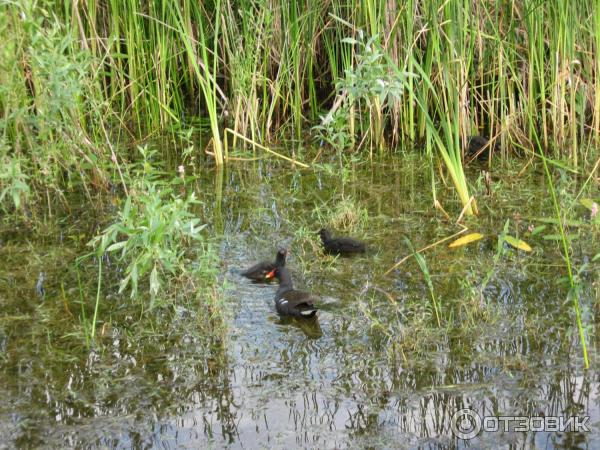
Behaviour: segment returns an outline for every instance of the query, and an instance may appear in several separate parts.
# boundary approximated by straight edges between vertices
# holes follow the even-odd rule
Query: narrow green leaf
[[[156,265],[155,265],[152,270],[150,276],[150,291],[153,296],[157,295],[159,291],[160,287],[160,281],[159,283],[158,273]]]
[[[118,250],[124,247],[127,245],[127,241],[120,241],[122,242],[118,242],[111,245],[105,250],[108,252],[110,252]]]
[[[547,228],[547,225],[541,225],[536,227],[532,230],[531,235],[533,236],[538,234]]]
[[[559,234],[547,234],[549,235],[544,235],[542,239],[548,241],[558,241],[556,242],[562,241],[562,236]],[[574,234],[570,234],[572,235],[564,235],[567,240],[567,241],[571,241],[575,240],[579,238],[579,236]]]

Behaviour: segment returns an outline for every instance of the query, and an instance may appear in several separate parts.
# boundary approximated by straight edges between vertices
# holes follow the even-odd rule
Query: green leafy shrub
[[[346,108],[340,108],[329,115],[325,117],[321,116],[321,123],[313,127],[312,129],[318,141],[323,141],[336,149],[345,149],[350,148],[354,141],[354,139],[351,133],[349,123],[350,111]]]
[[[192,194],[184,199],[176,197],[169,188],[163,188],[156,182],[143,180],[126,199],[123,209],[119,212],[117,221],[109,226],[91,242],[97,254],[120,252],[119,260],[125,263],[125,277],[121,280],[119,293],[129,288],[132,299],[137,296],[140,282],[147,279],[149,293],[155,297],[163,287],[165,278],[179,275],[187,270],[184,263],[187,248],[194,242],[203,243],[204,239],[200,232],[205,228],[190,210],[198,202]]]
[[[347,91],[352,102],[363,100],[369,107],[374,106],[375,102],[382,108],[396,100],[400,100],[404,91],[405,78],[410,75],[405,72],[401,72],[395,63],[390,60],[389,56],[381,44],[378,36],[367,38],[359,30],[358,39],[350,38],[344,38],[342,42],[357,46],[356,64],[353,68],[345,70],[345,78],[339,81],[338,87]]]
[[[110,154],[95,136],[105,139],[105,134],[98,134],[100,125],[106,118],[104,105],[105,101],[98,89],[98,74],[91,54],[81,46],[60,20],[37,2],[23,1],[3,6],[3,12],[0,16],[0,39],[2,43],[0,50],[0,135],[10,150],[10,160],[3,160],[4,166],[8,162],[16,172],[9,176],[17,180],[21,194],[17,195],[15,189],[11,191],[15,198],[24,199],[23,177],[14,178],[18,172],[27,173],[31,180],[28,184],[30,190],[51,190],[61,195],[66,183],[76,179],[89,183],[92,171],[95,179],[105,178],[111,163],[105,155]]]
[[[390,58],[381,44],[378,35],[368,38],[359,30],[358,39],[346,38],[341,42],[357,46],[355,66],[345,70],[344,77],[336,81],[336,90],[340,95],[327,115],[321,117],[321,123],[312,129],[317,132],[317,136],[337,148],[348,148],[354,139],[354,122],[357,116],[362,127],[364,121],[364,128],[368,130],[376,143],[381,144],[383,139],[384,115],[389,108],[399,102],[405,90],[405,80],[413,74],[400,71],[397,66]]]
[[[15,210],[18,210],[26,203],[30,196],[31,190],[28,182],[29,176],[23,172],[23,161],[16,156],[12,156],[8,154],[8,147],[0,142],[0,208],[7,211],[11,200]]]
[[[148,281],[148,290],[153,298],[163,291],[167,280],[189,276],[194,277],[202,276],[208,279],[210,285],[214,284],[216,261],[209,244],[201,231],[207,226],[201,223],[192,211],[195,205],[199,204],[193,193],[184,198],[174,194],[173,187],[179,183],[178,179],[170,182],[160,180],[161,174],[151,163],[155,153],[141,146],[142,161],[131,166],[126,178],[132,178],[129,193],[116,220],[90,242],[97,256],[116,253],[125,267],[125,275],[120,284],[120,293],[129,288],[131,298],[136,297],[141,283]],[[197,253],[191,255],[192,244]],[[188,263],[192,256],[195,264]]]

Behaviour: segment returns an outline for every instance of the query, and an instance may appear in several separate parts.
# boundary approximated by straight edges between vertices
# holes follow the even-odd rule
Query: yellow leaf
[[[478,233],[470,233],[456,240],[449,244],[449,248],[453,248],[463,246],[475,241],[482,239],[485,235]]]
[[[504,235],[504,239],[507,243],[513,247],[527,252],[531,252],[532,248],[525,242],[521,240],[509,235]]]

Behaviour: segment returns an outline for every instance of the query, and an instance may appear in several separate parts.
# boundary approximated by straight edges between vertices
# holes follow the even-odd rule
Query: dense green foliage
[[[472,213],[477,211],[476,202],[471,204],[461,162],[468,136],[482,134],[492,138],[504,155],[515,150],[533,155],[541,151],[555,159],[567,159],[576,170],[593,164],[600,130],[600,64],[596,49],[600,40],[600,15],[596,2],[471,2],[355,0],[348,3],[280,2],[275,0],[198,2],[118,1],[61,2],[24,0],[19,2],[1,1],[0,33],[3,43],[0,71],[0,127],[3,197],[19,208],[30,194],[57,192],[74,181],[102,187],[124,157],[115,140],[142,139],[161,131],[192,128],[193,116],[207,116],[216,164],[224,162],[222,143],[225,127],[256,142],[302,137],[306,127],[314,127],[314,138],[340,148],[394,149],[423,143],[429,151],[438,149],[462,202]],[[38,189],[28,190],[30,183],[39,183]],[[25,189],[23,173],[30,177]]]
[[[93,128],[90,115],[97,112],[134,125],[127,130],[137,136],[175,124],[191,113],[199,111],[232,123],[235,130],[259,140],[292,135],[298,137],[306,126],[318,125],[323,113],[340,108],[335,102],[342,96],[358,126],[352,132],[379,143],[384,128],[387,143],[411,143],[425,135],[427,115],[437,124],[449,116],[455,125],[455,140],[474,134],[498,135],[505,151],[517,144],[534,150],[538,140],[555,155],[566,154],[576,163],[587,152],[581,144],[598,137],[600,114],[597,44],[600,40],[600,15],[595,2],[444,2],[437,0],[400,3],[380,0],[354,0],[348,3],[256,1],[180,2],[102,1],[82,2],[2,2],[3,16],[0,32],[3,38],[2,103],[4,134],[11,144],[21,143],[31,126],[17,120],[33,110],[44,139],[57,138],[47,134],[69,115],[70,121]],[[385,102],[382,91],[396,94]]]

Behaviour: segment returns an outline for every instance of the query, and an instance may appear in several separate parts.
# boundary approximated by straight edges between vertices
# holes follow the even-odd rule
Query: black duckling
[[[465,150],[465,155],[471,159],[477,158],[482,160],[487,159],[490,152],[490,150],[497,151],[499,150],[499,146],[497,140],[492,143],[486,137],[478,135],[473,136],[469,136],[467,139],[467,146]]]
[[[317,312],[317,308],[313,304],[315,297],[308,293],[301,291],[295,290],[288,270],[283,266],[274,268],[270,275],[278,278],[280,285],[275,296],[275,305],[277,313],[283,316],[289,316],[307,318],[311,318],[315,316]]]
[[[342,237],[332,238],[329,230],[325,229],[321,229],[319,233],[325,250],[327,253],[339,255],[350,255],[359,253],[363,253],[366,251],[366,247],[364,243],[355,239],[347,237]]]
[[[277,253],[275,262],[263,261],[256,264],[239,274],[245,277],[258,282],[266,282],[272,280],[274,275],[268,276],[276,267],[281,267],[285,266],[287,251],[286,249],[279,249]]]

